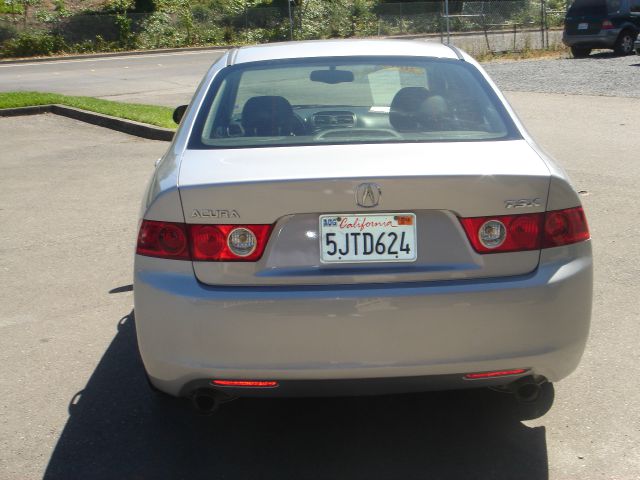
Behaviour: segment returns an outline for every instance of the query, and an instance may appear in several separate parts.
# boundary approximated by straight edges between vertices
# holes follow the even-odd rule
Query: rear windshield
[[[609,13],[617,12],[621,6],[621,0],[575,0],[570,7],[568,14],[571,15],[599,15],[603,16]]]
[[[519,138],[518,133],[500,101],[476,68],[463,61],[419,58],[385,58],[368,57],[364,58],[337,58],[292,60],[248,63],[225,68],[213,82],[197,117],[188,147],[195,149],[267,147],[276,146],[328,144],[495,140]]]

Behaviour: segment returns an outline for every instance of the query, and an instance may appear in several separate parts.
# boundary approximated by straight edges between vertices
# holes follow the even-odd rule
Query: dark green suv
[[[574,57],[585,57],[589,55],[592,49],[613,49],[618,55],[627,55],[634,52],[634,42],[640,31],[640,0],[575,0],[567,11],[563,36],[563,43],[570,47]]]

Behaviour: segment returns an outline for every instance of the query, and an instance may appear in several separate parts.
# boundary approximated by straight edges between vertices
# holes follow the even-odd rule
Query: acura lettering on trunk
[[[239,213],[235,210],[227,210],[205,209],[193,209],[191,217],[201,217],[224,218],[240,218]]]
[[[152,391],[191,399],[198,410],[210,414],[220,403],[239,397],[351,395],[488,387],[512,394],[520,402],[540,402],[551,397],[551,384],[569,375],[579,364],[589,332],[592,290],[591,238],[580,199],[562,169],[535,144],[505,99],[478,63],[456,48],[430,42],[390,40],[353,40],[279,43],[230,50],[210,68],[187,108],[175,110],[179,127],[171,145],[155,169],[143,201],[135,256],[134,293],[138,344]]]

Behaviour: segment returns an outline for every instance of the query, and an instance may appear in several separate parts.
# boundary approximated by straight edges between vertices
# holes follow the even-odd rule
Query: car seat
[[[398,132],[410,132],[429,131],[446,129],[445,123],[449,115],[449,108],[447,103],[443,96],[432,93],[424,87],[405,87],[398,91],[391,102],[389,118],[391,124]]]
[[[288,136],[294,133],[295,118],[291,104],[283,97],[279,96],[256,96],[249,99],[243,107],[241,123],[245,131],[245,136]]]

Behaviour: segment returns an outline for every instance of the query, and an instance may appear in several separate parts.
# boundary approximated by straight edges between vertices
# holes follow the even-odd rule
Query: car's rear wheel
[[[572,54],[574,58],[583,58],[588,57],[591,52],[592,48],[580,47],[572,46],[571,49]]]
[[[614,50],[616,54],[624,56],[629,55],[633,52],[636,35],[630,31],[623,31],[618,38],[615,45]]]

